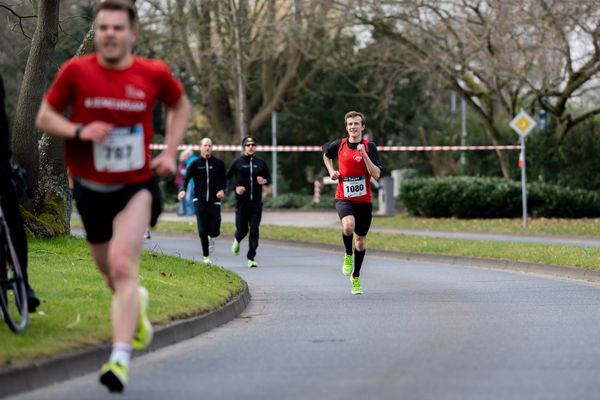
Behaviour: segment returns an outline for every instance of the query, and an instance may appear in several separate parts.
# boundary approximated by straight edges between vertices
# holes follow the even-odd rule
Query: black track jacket
[[[266,179],[269,185],[271,178],[266,162],[255,156],[250,156],[244,155],[234,160],[227,173],[227,180],[232,181],[234,188],[238,186],[244,186],[246,189],[245,193],[241,196],[236,194],[236,199],[240,201],[256,201],[262,199],[262,185],[258,184],[256,177],[260,176]],[[235,180],[232,179],[235,174]]]
[[[194,197],[202,202],[218,202],[222,201],[215,196],[218,191],[226,189],[225,168],[225,163],[220,159],[212,156],[208,158],[200,157],[190,163],[186,170],[185,178],[181,190],[185,191],[190,180],[193,179],[194,183]]]

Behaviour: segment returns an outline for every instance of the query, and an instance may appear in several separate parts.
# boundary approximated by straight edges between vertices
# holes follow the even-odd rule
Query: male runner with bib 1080
[[[362,137],[366,124],[365,116],[361,113],[355,111],[351,111],[346,114],[344,119],[348,137],[323,145],[323,160],[332,180],[338,180],[338,185],[335,197],[336,210],[342,223],[342,236],[346,252],[343,263],[343,275],[351,275],[352,294],[362,294],[363,290],[359,278],[362,265],[366,252],[366,237],[369,230],[372,218],[372,207],[371,178],[378,180],[382,172],[376,145]],[[338,170],[334,170],[333,161],[336,157],[338,161]],[[355,248],[353,253],[352,242],[355,234]]]
[[[186,130],[191,108],[180,83],[174,79],[169,68],[164,62],[133,56],[132,48],[136,38],[136,11],[130,0],[107,0],[98,4],[95,10],[95,39],[96,53],[72,59],[62,66],[43,101],[36,120],[37,127],[47,134],[66,139],[65,148],[66,163],[74,181],[74,196],[86,233],[90,253],[113,293],[111,320],[113,343],[110,360],[102,366],[100,380],[111,392],[122,392],[128,380],[132,349],[142,349],[148,346],[152,338],[152,327],[147,317],[148,294],[145,288],[138,286],[138,267],[144,232],[147,226],[155,224],[162,209],[162,203],[157,181],[152,172],[162,177],[173,175],[176,170],[176,151]],[[166,141],[166,149],[151,161],[149,146],[153,135],[152,117],[155,100],[159,100],[168,107]],[[60,114],[70,105],[71,109],[70,121]]]

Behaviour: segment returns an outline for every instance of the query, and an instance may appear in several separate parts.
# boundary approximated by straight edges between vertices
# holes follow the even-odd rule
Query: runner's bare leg
[[[144,232],[150,222],[152,197],[148,191],[142,190],[134,195],[123,210],[116,216],[113,222],[113,236],[108,243],[94,244],[89,245],[91,253],[99,269],[105,276],[109,285],[114,291],[112,306],[112,326],[113,342],[131,343],[137,327],[139,316],[138,274],[139,258],[142,248]]]
[[[344,235],[349,236],[353,235],[354,234],[355,224],[355,219],[353,215],[350,215],[343,217],[341,221],[342,223],[342,230]]]

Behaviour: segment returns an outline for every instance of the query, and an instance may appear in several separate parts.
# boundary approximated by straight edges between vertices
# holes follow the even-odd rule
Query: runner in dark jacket
[[[257,142],[253,136],[246,136],[242,142],[244,155],[234,160],[227,173],[227,178],[235,189],[236,197],[236,229],[234,241],[232,245],[232,251],[235,255],[239,255],[241,241],[249,232],[249,248],[247,254],[247,267],[258,267],[254,260],[259,239],[259,227],[262,215],[262,187],[270,183],[270,174],[266,163],[255,155]]]
[[[203,252],[203,262],[207,264],[211,263],[209,256],[211,250],[214,245],[214,239],[220,235],[221,215],[221,200],[224,196],[224,191],[226,187],[225,170],[225,163],[220,159],[212,156],[212,141],[208,138],[203,138],[200,144],[201,157],[194,160],[187,168],[185,178],[178,195],[179,200],[183,199],[186,195],[186,189],[190,180],[194,181],[194,196],[193,200],[197,222],[198,234],[200,238]]]

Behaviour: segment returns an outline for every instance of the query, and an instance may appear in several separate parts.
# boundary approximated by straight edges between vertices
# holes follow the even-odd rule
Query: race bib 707
[[[97,171],[108,172],[121,172],[137,170],[143,167],[145,163],[145,152],[143,127],[140,122],[132,127],[120,127],[114,128],[103,144],[94,143],[94,166]]]

